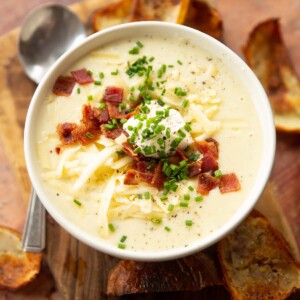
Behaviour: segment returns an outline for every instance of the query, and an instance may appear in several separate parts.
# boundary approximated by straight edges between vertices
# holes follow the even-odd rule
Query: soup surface
[[[44,182],[53,203],[64,217],[86,232],[117,247],[140,251],[158,251],[186,246],[210,234],[229,220],[244,201],[254,183],[261,157],[262,141],[260,123],[250,96],[239,79],[218,59],[184,39],[141,36],[135,39],[118,41],[104,46],[90,53],[71,66],[54,85],[43,105],[36,130],[39,161]]]

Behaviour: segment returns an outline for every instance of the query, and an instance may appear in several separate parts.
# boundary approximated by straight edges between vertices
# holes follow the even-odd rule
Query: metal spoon
[[[21,63],[28,77],[38,84],[49,69],[62,54],[80,42],[87,36],[83,25],[77,16],[65,6],[57,4],[47,4],[39,7],[28,14],[21,27],[18,43],[19,57]],[[22,244],[24,251],[37,252],[41,252],[45,246],[45,210],[34,190],[31,193],[29,207],[27,213],[26,221],[23,233]]]

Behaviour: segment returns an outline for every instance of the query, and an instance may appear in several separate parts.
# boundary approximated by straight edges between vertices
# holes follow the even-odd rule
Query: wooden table
[[[0,37],[0,168],[0,224],[22,230],[31,186],[26,169],[23,154],[23,130],[26,113],[29,103],[36,86],[25,75],[18,61],[16,47],[16,41],[18,34],[17,29]],[[55,284],[48,268],[44,265],[40,276],[37,280],[16,294],[6,293],[0,293],[0,297],[11,299],[31,299],[35,296],[39,299],[46,299],[50,293],[53,299],[102,299],[104,296],[108,271],[116,264],[117,260],[100,253],[79,242],[64,231],[49,217],[47,224],[47,243],[46,260],[57,284]],[[300,210],[300,183],[299,179],[300,171],[300,135],[277,134],[277,145],[275,163],[267,189],[259,204],[260,210],[264,212],[278,229],[282,231],[291,244],[296,253],[300,244],[300,228],[299,224]],[[283,31],[285,39],[298,72],[300,75],[300,24],[298,20],[300,13],[300,1],[294,0],[279,0],[275,2],[271,0],[258,1],[218,0],[216,4],[224,20],[225,34],[225,42],[241,56],[241,47],[245,42],[249,32],[257,23],[269,17],[282,16]],[[34,5],[46,1],[30,0],[25,5],[23,0],[10,0],[0,4],[0,16],[5,28],[10,28],[21,23],[19,7],[25,6],[24,12]],[[212,288],[197,293],[177,294],[171,295],[176,299],[229,299],[228,293],[222,288]],[[83,22],[88,23],[88,18],[93,10],[106,0],[86,0],[80,4],[72,6]],[[4,8],[11,7],[16,8],[14,16],[7,17]],[[160,295],[160,299],[168,299],[169,295]],[[72,3],[72,0],[59,1],[59,3]],[[148,295],[149,299],[159,298]],[[292,233],[296,239],[295,243]]]

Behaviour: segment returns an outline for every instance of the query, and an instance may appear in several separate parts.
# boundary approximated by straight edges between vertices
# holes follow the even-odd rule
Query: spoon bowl
[[[80,42],[85,39],[86,35],[85,28],[77,16],[65,6],[57,4],[48,4],[37,8],[28,14],[21,27],[18,44],[19,54],[20,61],[26,73],[34,82],[39,83],[49,69],[63,53],[72,48]]]

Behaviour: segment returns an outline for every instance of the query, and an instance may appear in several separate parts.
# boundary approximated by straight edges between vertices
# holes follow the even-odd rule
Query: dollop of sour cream
[[[140,110],[141,111],[129,119],[123,126],[124,130],[129,134],[128,141],[134,146],[136,146],[135,151],[137,153],[142,153],[144,156],[157,158],[171,155],[176,149],[184,149],[194,142],[189,132],[189,124],[186,123],[180,113],[176,110],[165,104],[162,106],[154,100],[147,104],[143,105]]]

